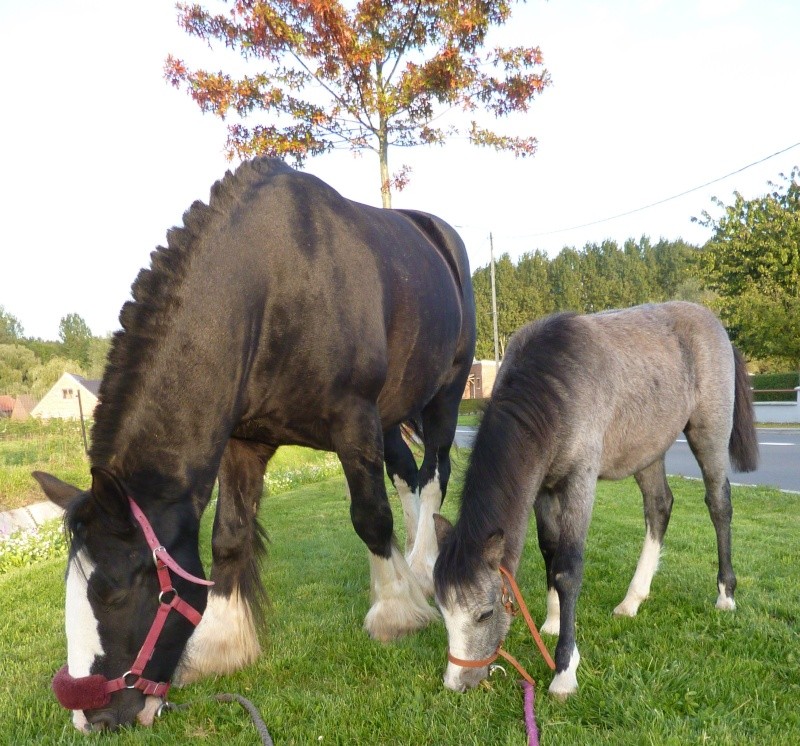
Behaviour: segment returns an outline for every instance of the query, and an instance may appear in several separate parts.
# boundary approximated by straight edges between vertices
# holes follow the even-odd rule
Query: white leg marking
[[[72,710],[72,718],[73,726],[79,731],[85,734],[89,733],[89,723],[82,710]]]
[[[639,606],[649,595],[652,580],[658,567],[662,545],[656,539],[652,537],[648,530],[636,570],[624,599],[613,611],[614,616],[625,616],[632,617],[636,616]]]
[[[364,626],[372,638],[385,642],[422,628],[437,617],[437,612],[427,602],[405,560],[393,545],[390,558],[385,559],[369,553],[371,581],[371,597],[372,605],[365,619]]]
[[[408,558],[409,564],[426,597],[431,598],[434,592],[433,579],[433,570],[438,554],[438,545],[435,533],[435,525],[432,517],[441,507],[442,498],[438,473],[438,469],[432,479],[422,490],[420,496],[420,506],[416,537],[413,549]]]
[[[157,714],[158,710],[163,701],[160,697],[151,696],[147,695],[145,699],[145,704],[143,709],[138,713],[137,718],[138,722],[142,725],[147,727],[151,727]]]
[[[547,609],[546,618],[540,629],[542,633],[553,635],[558,635],[560,630],[560,607],[558,595],[555,589],[549,588],[547,594]]]
[[[576,673],[580,660],[580,655],[575,645],[567,668],[563,671],[556,674],[553,679],[549,688],[550,694],[558,698],[563,699],[577,692],[578,686]]]
[[[406,535],[406,543],[405,552],[407,556],[410,553],[414,545],[419,517],[419,497],[416,491],[412,491],[407,483],[400,476],[394,475],[393,483],[398,493],[403,510]]]
[[[229,598],[210,591],[207,607],[200,623],[190,638],[178,666],[174,679],[177,685],[184,685],[210,675],[231,673],[253,662],[259,654],[260,649],[252,613],[248,603],[236,588]]]
[[[70,562],[68,569],[66,583],[65,624],[68,652],[68,670],[71,676],[77,678],[90,675],[90,669],[95,659],[103,654],[97,623],[88,598],[88,580],[95,568],[85,549],[81,549]]]
[[[716,608],[721,610],[730,611],[735,610],[736,606],[734,598],[727,596],[724,584],[718,582],[719,595],[716,604]]]

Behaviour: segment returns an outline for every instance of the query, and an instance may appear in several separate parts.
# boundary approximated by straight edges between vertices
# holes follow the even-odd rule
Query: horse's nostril
[[[111,713],[103,713],[93,718],[89,723],[89,727],[92,732],[107,731],[112,731],[116,730],[118,726],[118,722]]]

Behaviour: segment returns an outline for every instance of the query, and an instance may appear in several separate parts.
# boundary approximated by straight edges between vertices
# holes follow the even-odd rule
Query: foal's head
[[[502,577],[499,570],[504,553],[505,541],[502,530],[491,534],[481,546],[471,546],[456,536],[451,524],[440,515],[434,516],[439,547],[439,554],[434,570],[436,601],[442,614],[448,634],[448,662],[444,677],[445,687],[462,692],[479,684],[489,674],[489,667],[508,631],[512,620],[511,614],[505,605]]]
[[[61,703],[73,711],[73,722],[80,731],[112,729],[135,720],[149,726],[162,699],[148,692],[146,686],[132,687],[136,680],[169,683],[194,626],[180,613],[170,613],[140,677],[130,673],[162,603],[169,603],[174,593],[201,614],[206,605],[206,588],[171,574],[174,592],[163,593],[153,554],[139,523],[133,518],[127,488],[108,470],[92,469],[92,489],[84,492],[41,471],[33,474],[50,500],[66,510],[65,522],[71,539],[67,569],[65,618],[68,666],[54,678],[54,689]],[[181,517],[174,508],[158,522],[158,539],[181,566],[194,575],[203,573],[197,547],[197,526],[188,515]],[[120,680],[120,690],[108,693],[108,683]]]

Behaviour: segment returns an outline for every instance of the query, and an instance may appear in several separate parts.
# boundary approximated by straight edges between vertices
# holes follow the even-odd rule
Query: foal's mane
[[[439,596],[449,586],[458,590],[473,580],[482,560],[482,550],[488,538],[500,529],[507,533],[522,529],[510,522],[527,519],[527,512],[519,507],[529,500],[530,480],[535,466],[545,467],[569,400],[572,376],[579,367],[583,332],[573,321],[577,314],[566,312],[547,317],[522,328],[512,337],[474,442],[465,478],[458,521],[441,549],[436,567],[435,582]]]
[[[107,464],[112,455],[113,439],[121,420],[135,398],[140,395],[139,386],[157,344],[163,337],[168,320],[178,301],[177,289],[187,276],[198,241],[216,218],[228,216],[244,195],[276,172],[292,170],[281,161],[264,157],[243,163],[233,174],[229,171],[211,187],[208,205],[197,199],[183,215],[183,227],[172,227],[167,234],[167,247],[159,246],[150,254],[151,266],[140,271],[131,288],[132,300],[124,304],[118,316],[122,329],[114,334],[99,392],[99,402],[95,415],[90,456],[92,464]]]

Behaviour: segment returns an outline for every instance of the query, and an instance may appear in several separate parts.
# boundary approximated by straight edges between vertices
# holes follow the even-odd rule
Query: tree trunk
[[[391,208],[391,188],[388,164],[388,138],[385,129],[379,133],[379,158],[380,168],[381,188],[382,206],[385,208]]]

